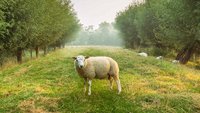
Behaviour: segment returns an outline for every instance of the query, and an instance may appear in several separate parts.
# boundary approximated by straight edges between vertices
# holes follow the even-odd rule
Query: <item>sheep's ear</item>
[[[89,57],[90,56],[85,56],[85,59],[88,59]]]
[[[75,60],[77,58],[75,57],[71,57]]]

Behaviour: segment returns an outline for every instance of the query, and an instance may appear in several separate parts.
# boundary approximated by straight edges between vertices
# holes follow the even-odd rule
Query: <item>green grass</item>
[[[69,47],[67,48],[53,52],[44,57],[34,60],[32,60],[20,65],[16,65],[0,71],[0,113],[9,112],[17,113],[18,112],[36,113],[41,112],[49,112],[84,113],[88,112],[93,113],[200,113],[200,71],[166,61],[156,60],[155,58],[151,57],[146,58],[137,56],[135,52],[126,49],[102,47],[92,47],[88,48],[84,47]],[[88,96],[83,93],[83,80],[79,77],[75,71],[73,61],[71,57],[79,54],[91,56],[110,56],[118,62],[120,67],[120,76],[122,87],[122,93],[118,96],[116,85],[112,91],[109,90],[109,82],[106,80],[93,80],[92,87],[92,95]]]

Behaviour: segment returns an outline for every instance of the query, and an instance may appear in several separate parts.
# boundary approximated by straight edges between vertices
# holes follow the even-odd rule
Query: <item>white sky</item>
[[[110,23],[115,21],[114,20],[116,16],[117,12],[118,12],[126,8],[129,4],[133,2],[133,0],[71,0],[78,17],[82,25],[83,24],[85,26],[93,25],[96,29],[101,22],[106,21]]]

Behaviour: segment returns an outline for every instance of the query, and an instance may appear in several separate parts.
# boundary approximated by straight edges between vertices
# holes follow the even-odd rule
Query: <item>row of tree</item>
[[[169,51],[174,50],[178,52],[176,59],[183,63],[187,63],[193,53],[199,53],[200,51],[200,1],[194,0],[147,0],[142,3],[134,3],[130,5],[127,9],[119,13],[116,18],[116,27],[120,30],[122,35],[125,42],[126,47],[130,48],[147,47],[152,46],[159,49],[163,51]]]
[[[34,48],[36,52],[36,56],[38,56],[39,48],[44,49],[45,54],[48,46],[53,46],[62,45],[72,37],[72,35],[79,27],[79,23],[77,19],[76,15],[73,10],[70,0],[1,0],[0,3],[0,62],[2,63],[4,59],[9,56],[16,56],[18,62],[21,63],[22,61],[22,54],[24,50],[31,50],[31,52]]]
[[[118,30],[115,29],[113,25],[114,24],[106,23],[108,22],[104,22],[100,23],[98,28],[96,29],[95,30],[93,26],[89,26],[85,28],[82,28],[76,36],[76,40],[71,42],[70,44],[75,45],[96,45],[117,46],[121,46],[122,44],[122,39],[120,38]]]

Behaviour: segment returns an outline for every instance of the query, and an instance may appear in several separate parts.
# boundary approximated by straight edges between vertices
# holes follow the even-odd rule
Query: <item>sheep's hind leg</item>
[[[121,92],[121,84],[119,79],[117,80],[116,81],[118,88],[118,94],[122,93]]]
[[[113,88],[113,78],[111,77],[109,78],[110,84],[110,90],[114,89]]]
[[[119,77],[115,76],[113,77],[117,85],[118,89],[118,94],[122,93],[121,92],[121,86]]]

